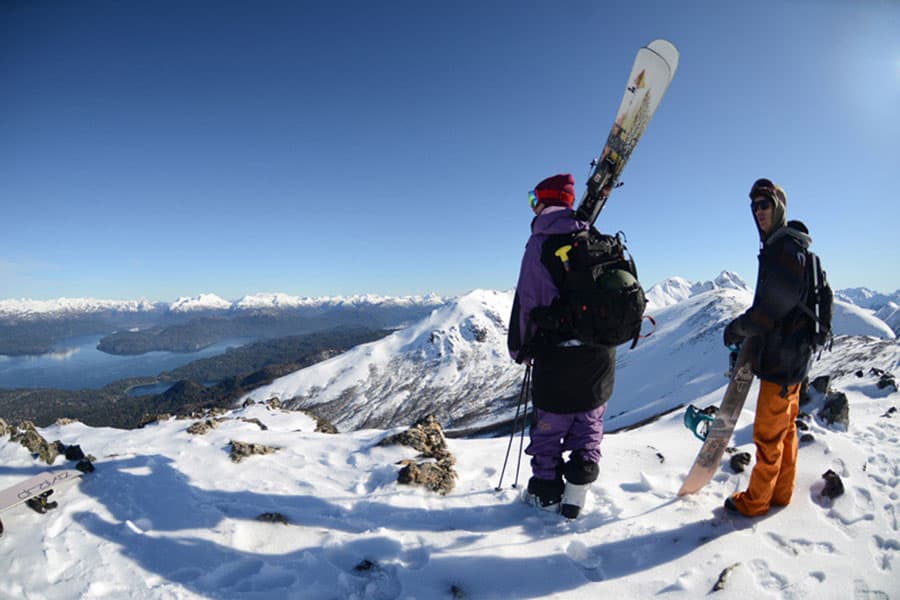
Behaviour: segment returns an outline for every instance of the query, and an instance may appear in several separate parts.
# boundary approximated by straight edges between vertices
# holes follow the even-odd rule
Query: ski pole
[[[530,380],[531,370],[531,366],[527,364],[514,418],[509,441],[501,472],[499,481],[494,491],[502,491],[502,483],[507,465],[510,452],[513,441],[518,424],[520,411],[523,400],[526,396],[527,390],[527,385]],[[527,405],[526,410],[527,413]]]
[[[516,489],[518,484],[520,467],[521,463],[526,425],[528,418],[528,408],[529,402],[528,389],[530,389],[531,381],[531,366],[529,365],[526,371],[526,384],[524,385],[523,394],[525,399],[524,404],[524,410],[522,418],[522,425],[519,450],[517,461],[516,473],[514,483],[512,487]]]

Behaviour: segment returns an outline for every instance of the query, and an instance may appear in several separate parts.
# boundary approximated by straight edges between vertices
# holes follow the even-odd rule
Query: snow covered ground
[[[502,491],[495,491],[509,438],[448,440],[459,476],[455,490],[447,496],[396,483],[398,461],[416,455],[410,448],[374,446],[391,431],[365,430],[335,435],[315,433],[313,420],[302,414],[256,405],[228,413],[228,420],[204,436],[187,433],[189,422],[173,420],[134,431],[95,429],[77,423],[43,428],[44,438],[76,444],[97,457],[97,471],[59,494],[60,508],[43,516],[21,507],[2,514],[7,533],[0,539],[0,598],[374,598],[697,598],[708,594],[725,568],[733,567],[719,598],[900,598],[900,578],[893,573],[900,554],[900,415],[883,416],[900,401],[898,392],[877,389],[874,376],[851,372],[875,366],[897,369],[900,353],[897,342],[855,338],[820,364],[821,369],[842,366],[844,373],[831,386],[846,392],[850,402],[850,431],[830,429],[814,419],[811,430],[816,440],[801,446],[795,498],[790,505],[755,520],[726,515],[720,507],[725,496],[746,486],[749,473],[733,474],[725,459],[716,478],[696,496],[680,499],[674,496],[699,446],[675,412],[645,426],[605,437],[600,479],[591,489],[585,514],[573,522],[520,504],[514,488],[516,441]],[[43,470],[26,449],[5,438],[0,441],[0,488]],[[275,453],[234,463],[228,457],[232,439],[279,447]],[[752,454],[753,389],[732,443]],[[830,468],[841,476],[847,492],[833,501],[821,497],[822,474]],[[284,514],[290,524],[259,522],[255,517],[268,511]],[[879,365],[867,364],[873,344],[879,344]],[[722,387],[695,403],[718,402]],[[531,474],[523,461],[520,484]],[[240,417],[258,418],[267,430]]]

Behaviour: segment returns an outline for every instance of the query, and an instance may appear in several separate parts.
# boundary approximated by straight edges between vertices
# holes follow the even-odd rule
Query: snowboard
[[[593,169],[587,183],[587,188],[576,210],[576,218],[593,224],[607,200],[610,192],[616,185],[624,167],[660,102],[676,72],[679,60],[679,52],[673,44],[658,38],[639,50],[627,82],[625,92],[605,146],[599,158],[592,162]]]
[[[76,482],[83,472],[73,469],[61,469],[63,470],[48,471],[34,476],[10,487],[0,491],[0,513],[4,512],[28,501],[33,498],[37,498],[43,495],[55,492]],[[0,535],[2,535],[3,529],[2,521],[0,524]]]
[[[712,478],[718,469],[721,460],[747,397],[753,378],[751,368],[752,344],[750,338],[741,345],[725,395],[715,419],[709,427],[705,440],[692,466],[677,495],[681,496],[695,493],[704,487]]]

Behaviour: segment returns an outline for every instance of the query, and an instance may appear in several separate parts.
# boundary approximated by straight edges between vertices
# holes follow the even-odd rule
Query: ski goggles
[[[767,210],[773,207],[774,203],[771,199],[765,198],[767,199],[763,199],[751,202],[751,209],[754,213],[760,210]]]
[[[528,194],[530,207],[534,208],[543,202],[555,200],[560,200],[571,206],[575,198],[570,194],[561,191],[543,190],[542,193],[544,197],[543,199],[538,197],[535,190],[531,190]]]

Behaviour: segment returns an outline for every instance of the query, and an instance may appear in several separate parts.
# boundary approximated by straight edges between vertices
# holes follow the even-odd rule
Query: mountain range
[[[524,368],[511,362],[506,350],[507,323],[514,292],[476,290],[436,308],[429,316],[386,337],[285,376],[248,394],[244,399],[263,401],[277,398],[287,407],[312,411],[346,430],[393,427],[407,424],[428,414],[435,414],[447,428],[468,431],[507,419],[519,393]],[[713,281],[697,284],[680,279],[671,279],[649,290],[650,308],[658,326],[631,351],[626,344],[618,349],[614,410],[607,414],[607,425],[612,429],[632,426],[699,398],[718,403],[714,394],[721,386],[728,355],[721,342],[723,327],[751,304],[753,293],[738,276],[725,272]],[[883,351],[895,347],[895,333],[870,311],[837,299],[833,322],[836,350],[851,346],[863,348],[876,362]]]
[[[259,293],[245,296],[235,301],[228,301],[214,294],[202,294],[191,297],[181,297],[170,303],[144,300],[105,300],[90,298],[60,298],[51,300],[8,299],[0,301],[0,321],[12,322],[25,320],[54,319],[78,316],[104,314],[186,314],[209,313],[215,314],[238,313],[272,313],[297,310],[325,311],[336,309],[352,309],[424,306],[435,306],[447,301],[440,295],[400,296],[361,295],[324,297],[301,297],[278,293]]]

